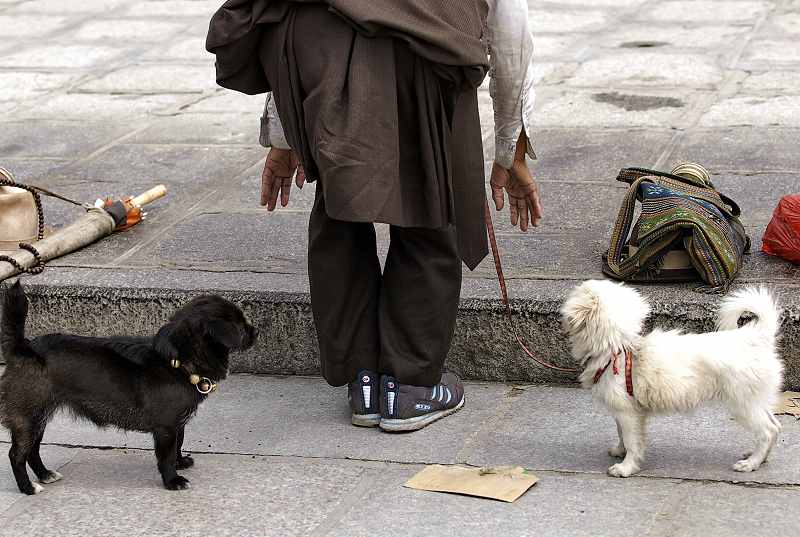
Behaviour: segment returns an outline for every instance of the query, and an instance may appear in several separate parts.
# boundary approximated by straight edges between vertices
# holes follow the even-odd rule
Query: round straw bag
[[[20,243],[30,243],[42,238],[44,229],[41,219],[41,210],[37,199],[30,191],[10,184],[16,184],[12,175],[6,170],[0,167],[0,252],[8,252],[17,250]]]

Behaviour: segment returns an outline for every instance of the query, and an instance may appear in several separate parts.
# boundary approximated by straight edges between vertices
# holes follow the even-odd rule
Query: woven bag
[[[701,165],[681,164],[670,173],[638,168],[624,168],[616,179],[630,185],[621,207],[612,235],[610,247],[604,258],[603,272],[612,278],[634,282],[667,282],[703,280],[707,284],[697,290],[707,292],[724,292],[742,268],[744,255],[749,251],[750,241],[739,219],[741,211],[735,202],[716,190],[707,171]],[[641,204],[641,214],[634,225],[634,221],[637,199]]]

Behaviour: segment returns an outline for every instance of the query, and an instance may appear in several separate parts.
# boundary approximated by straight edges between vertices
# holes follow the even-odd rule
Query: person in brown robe
[[[496,23],[520,5],[519,0],[324,0],[229,0],[213,18],[206,47],[217,55],[217,80],[223,86],[253,94],[271,90],[278,118],[272,119],[289,147],[271,149],[265,165],[262,201],[269,209],[288,204],[292,177],[299,165],[296,183],[317,182],[316,196],[310,219],[308,260],[313,313],[318,336],[322,375],[332,386],[349,385],[353,424],[399,431],[418,429],[463,407],[465,393],[458,377],[442,371],[456,324],[463,262],[472,270],[487,254],[483,153],[476,91],[488,69],[486,20],[496,22],[489,34],[509,40]],[[524,158],[532,152],[525,129],[520,126],[504,166],[494,165],[492,184],[498,210],[504,203],[503,188],[508,193],[514,225],[536,224],[541,215],[538,192]],[[383,271],[378,259],[374,223],[389,223],[391,242]],[[520,56],[524,77],[517,76],[517,101],[521,102],[530,60]],[[509,153],[508,142],[497,150]],[[527,19],[527,10],[515,14]]]

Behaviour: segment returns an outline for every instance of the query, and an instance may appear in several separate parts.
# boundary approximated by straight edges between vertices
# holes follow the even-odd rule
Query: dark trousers
[[[462,274],[455,229],[451,226],[443,229],[406,228],[390,226],[391,242],[383,273],[378,260],[375,229],[372,223],[339,221],[327,217],[322,189],[317,184],[317,194],[309,225],[309,272],[313,314],[318,336],[323,377],[334,387],[354,381],[359,370],[366,369],[395,376],[400,383],[421,386],[431,386],[439,382],[454,330],[459,302]]]

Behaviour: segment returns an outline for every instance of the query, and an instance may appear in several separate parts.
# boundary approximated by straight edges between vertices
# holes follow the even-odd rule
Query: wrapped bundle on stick
[[[17,250],[1,253],[0,258],[0,282],[24,272],[36,274],[43,270],[45,262],[63,256],[95,242],[117,231],[126,230],[142,221],[146,215],[141,208],[166,195],[166,189],[164,185],[157,186],[140,195],[119,200],[107,199],[98,199],[94,205],[83,204],[41,188],[17,183],[8,171],[0,168],[0,186],[11,194],[17,194],[21,191],[28,191],[33,197],[38,220],[38,239],[35,243],[29,242],[21,242]],[[80,206],[86,209],[86,213],[75,221],[45,237],[43,213],[41,209],[40,195],[51,196]]]

